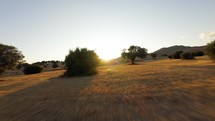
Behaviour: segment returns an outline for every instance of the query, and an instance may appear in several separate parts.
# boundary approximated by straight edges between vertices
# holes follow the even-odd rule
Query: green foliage
[[[165,54],[162,54],[163,55],[160,55],[164,57],[169,55]]]
[[[20,63],[15,67],[18,69],[24,68],[30,65],[31,64],[25,63]]]
[[[21,69],[22,68],[22,64],[20,62],[16,67],[17,69]]]
[[[181,53],[180,56],[181,59],[194,59],[194,57],[192,53],[186,52],[185,53]]]
[[[97,55],[93,50],[89,50],[86,48],[81,48],[83,49],[76,48],[76,50],[70,50],[68,55],[66,56],[65,60],[65,64],[67,71],[66,69],[65,75],[68,76],[83,76],[92,75],[97,73],[96,68],[98,67],[100,60]]]
[[[172,59],[180,59],[181,52],[182,53],[184,52],[182,51],[178,51],[173,54],[172,55]]]
[[[65,62],[56,60],[52,60],[50,61],[40,61],[42,62],[39,61],[32,64],[43,66],[44,68],[48,67],[50,67],[48,66],[52,64],[52,68],[56,68],[60,66],[58,64],[62,63],[60,64],[64,65],[64,63]],[[56,66],[56,64],[57,64],[57,65]],[[53,67],[53,65],[54,65],[54,66]]]
[[[213,41],[212,42],[207,44],[205,49],[206,53],[210,58],[211,59],[215,61],[215,40]]]
[[[18,51],[18,49],[16,47],[2,44],[0,42],[0,65],[1,69],[0,73],[4,71],[6,69],[11,69],[12,67],[16,67],[15,66],[18,62],[22,61],[22,60],[24,57],[20,51]]]
[[[58,64],[57,63],[53,63],[52,68],[57,68],[58,66]]]
[[[172,55],[168,55],[169,60],[170,59],[174,59],[172,57]]]
[[[136,57],[145,58],[147,54],[147,49],[139,47],[140,46],[135,46],[133,45],[128,48],[130,49],[124,49],[122,53],[121,54],[122,58],[130,59],[131,60],[131,64],[134,64],[134,62],[136,58]]]
[[[42,72],[43,68],[41,66],[37,65],[30,65],[26,67],[25,67],[23,71],[26,75],[30,74],[34,74]]]
[[[203,51],[196,51],[198,52],[194,52],[193,55],[196,56],[204,56],[205,55]]]
[[[0,74],[4,72],[4,68],[0,67]]]
[[[157,56],[157,54],[153,53],[149,55],[155,60]]]

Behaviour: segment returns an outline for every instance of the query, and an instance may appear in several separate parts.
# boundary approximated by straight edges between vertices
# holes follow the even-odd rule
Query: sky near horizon
[[[49,60],[64,60],[70,49],[74,49],[77,47],[83,48],[85,47],[94,51],[103,59],[109,59],[119,57],[123,49],[127,48],[131,45],[137,45],[148,49],[148,52],[152,52],[161,48],[175,45],[198,46],[204,45],[211,41],[215,36],[215,13],[215,0],[0,0],[0,43],[15,46],[21,51],[25,57],[25,60],[30,63],[38,61]]]

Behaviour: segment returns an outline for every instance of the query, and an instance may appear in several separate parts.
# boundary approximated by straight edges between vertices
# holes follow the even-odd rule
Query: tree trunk
[[[135,57],[133,58],[131,58],[131,63],[132,65],[135,64],[134,60],[135,62]]]

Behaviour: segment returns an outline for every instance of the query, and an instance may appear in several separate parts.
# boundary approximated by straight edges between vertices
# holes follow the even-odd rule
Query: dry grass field
[[[21,75],[5,77],[0,77],[0,120],[3,121],[215,121],[215,64],[208,60],[206,56],[195,60],[162,60],[143,62],[137,64],[139,65],[123,65],[105,66],[99,67],[99,72],[97,75],[88,77],[81,77],[63,78],[59,77],[64,71],[62,70],[47,72],[31,75]]]

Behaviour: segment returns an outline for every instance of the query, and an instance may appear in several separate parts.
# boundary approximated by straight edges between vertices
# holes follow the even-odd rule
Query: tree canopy
[[[128,49],[124,49],[121,55],[123,58],[130,59],[132,65],[133,63],[134,65],[134,62],[136,58],[136,57],[145,58],[147,54],[147,49],[139,47],[140,46],[135,46],[134,45],[130,46]]]
[[[13,67],[19,62],[21,62],[24,57],[22,53],[20,52],[22,51],[18,51],[18,49],[16,47],[8,45],[5,45],[0,43],[0,66],[1,70],[0,68],[1,72],[0,73],[4,71],[4,69],[9,69]]]
[[[66,69],[65,75],[68,76],[83,76],[96,74],[96,69],[98,66],[100,60],[96,53],[92,50],[88,50],[87,48],[81,48],[83,49],[76,48],[76,50],[70,50],[68,55],[66,56],[65,60],[65,64],[67,71]]]
[[[149,55],[155,60],[157,56],[157,54],[153,53]]]
[[[205,49],[206,53],[210,58],[211,59],[215,61],[215,40],[213,41],[212,42],[207,44]]]

